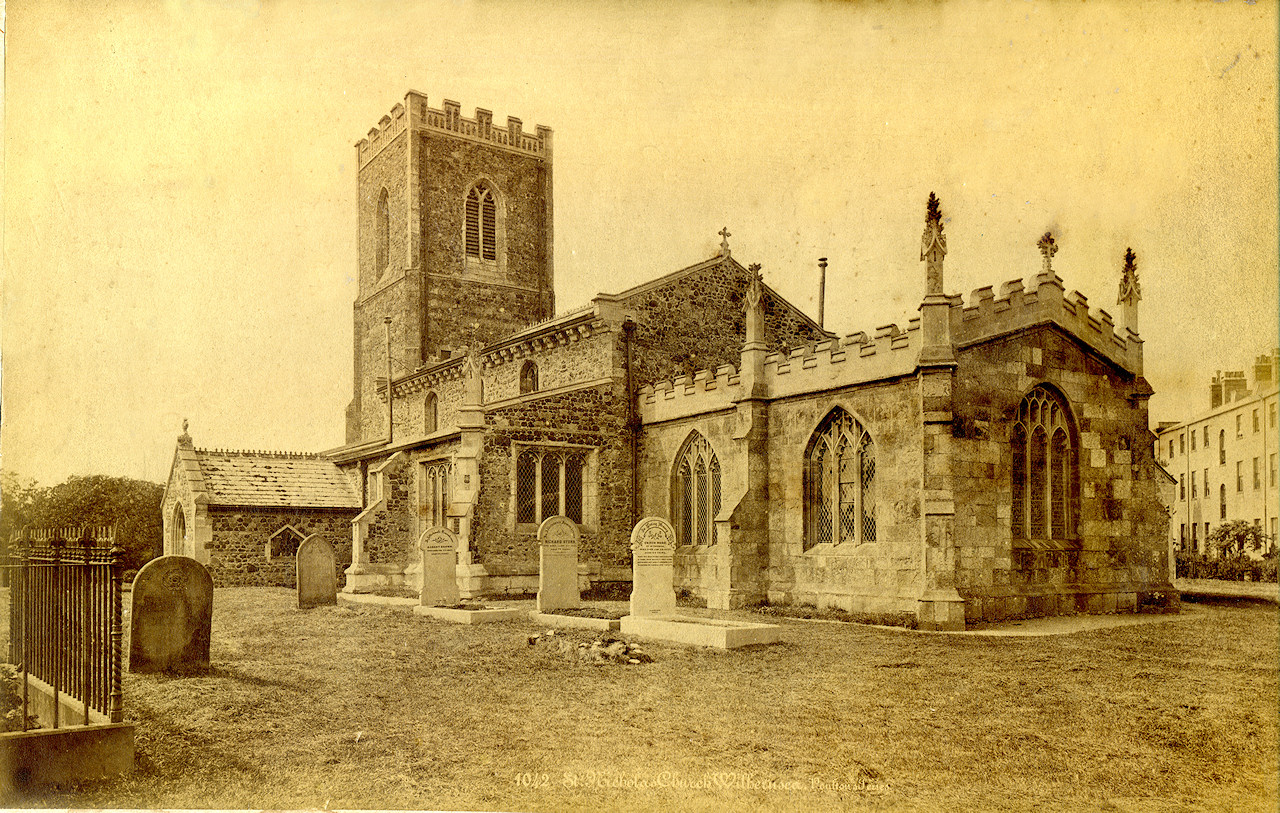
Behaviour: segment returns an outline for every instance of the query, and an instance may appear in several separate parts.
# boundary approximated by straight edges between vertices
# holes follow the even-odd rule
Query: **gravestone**
[[[208,570],[195,559],[177,555],[166,555],[147,562],[137,573],[132,586],[129,666],[130,672],[197,671],[208,668],[212,611],[213,583]]]
[[[539,613],[580,607],[580,596],[578,578],[578,552],[579,534],[576,524],[563,515],[547,518],[539,527],[538,536],[540,552],[539,587],[536,606]]]
[[[422,578],[421,605],[430,607],[441,606],[455,606],[460,602],[456,576],[457,550],[457,536],[444,526],[434,526],[423,533],[419,541],[422,558]]]
[[[637,523],[631,535],[631,546],[633,557],[633,587],[630,599],[630,616],[648,616],[674,612],[676,607],[674,584],[674,559],[675,537],[674,528],[665,520],[658,517],[647,517]]]
[[[325,539],[313,533],[300,543],[295,557],[297,602],[299,610],[323,605],[336,604],[337,583],[335,554],[332,545]]]

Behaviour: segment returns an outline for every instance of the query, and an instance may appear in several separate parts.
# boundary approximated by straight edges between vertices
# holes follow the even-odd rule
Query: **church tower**
[[[393,378],[444,359],[476,341],[486,343],[554,314],[552,236],[552,131],[540,125],[533,134],[525,133],[520,119],[508,117],[505,128],[494,127],[491,111],[477,108],[473,120],[461,116],[459,103],[445,100],[440,109],[430,109],[426,95],[413,91],[357,143],[358,241],[358,292],[354,307],[354,397],[347,411],[346,441],[351,444],[387,436],[387,405],[378,392],[379,381],[386,378],[388,334]]]

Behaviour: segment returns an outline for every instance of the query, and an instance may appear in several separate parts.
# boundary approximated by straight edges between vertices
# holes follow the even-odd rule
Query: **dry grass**
[[[1097,632],[1031,639],[933,635],[839,624],[782,620],[785,644],[726,653],[651,645],[654,664],[590,666],[568,660],[554,648],[526,644],[535,627],[522,621],[469,628],[420,618],[404,610],[342,606],[299,612],[285,589],[221,589],[216,592],[211,674],[185,678],[128,675],[125,713],[138,724],[138,770],[127,778],[1,802],[11,806],[285,808],[309,807],[543,810],[659,809],[1090,810],[1275,810],[1277,802],[1277,612],[1273,606],[1196,606],[1182,618]],[[707,787],[658,787],[664,782]]]

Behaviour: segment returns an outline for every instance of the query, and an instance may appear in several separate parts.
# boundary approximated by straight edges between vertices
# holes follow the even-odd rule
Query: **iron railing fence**
[[[113,526],[51,529],[25,529],[14,536],[0,564],[9,575],[10,595],[8,661],[22,672],[22,730],[27,730],[30,686],[29,675],[47,684],[53,692],[52,727],[64,724],[89,724],[91,708],[114,723],[122,721],[122,549],[116,545]],[[63,703],[75,711],[67,711],[68,720],[61,720]]]

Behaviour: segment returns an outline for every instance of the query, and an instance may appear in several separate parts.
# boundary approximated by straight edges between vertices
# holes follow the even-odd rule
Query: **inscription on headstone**
[[[647,517],[637,523],[631,535],[631,546],[633,557],[633,586],[630,602],[631,616],[655,615],[674,612],[676,605],[674,586],[674,559],[675,537],[674,528],[665,520],[658,517]]]
[[[295,559],[297,601],[300,610],[322,605],[336,604],[337,583],[335,555],[331,543],[313,533],[299,544]]]
[[[453,606],[459,604],[459,591],[456,578],[457,536],[444,526],[434,526],[423,533],[419,542],[422,558],[422,577],[421,606]]]
[[[206,568],[195,559],[176,555],[168,555],[151,560],[137,574],[132,585],[131,605],[129,668],[131,672],[197,671],[209,667],[213,588],[212,578]]]
[[[558,609],[569,609],[580,607],[580,595],[578,581],[578,552],[579,534],[576,524],[563,515],[546,519],[539,527],[538,536],[540,551],[540,575],[536,606],[539,612],[552,612]]]

